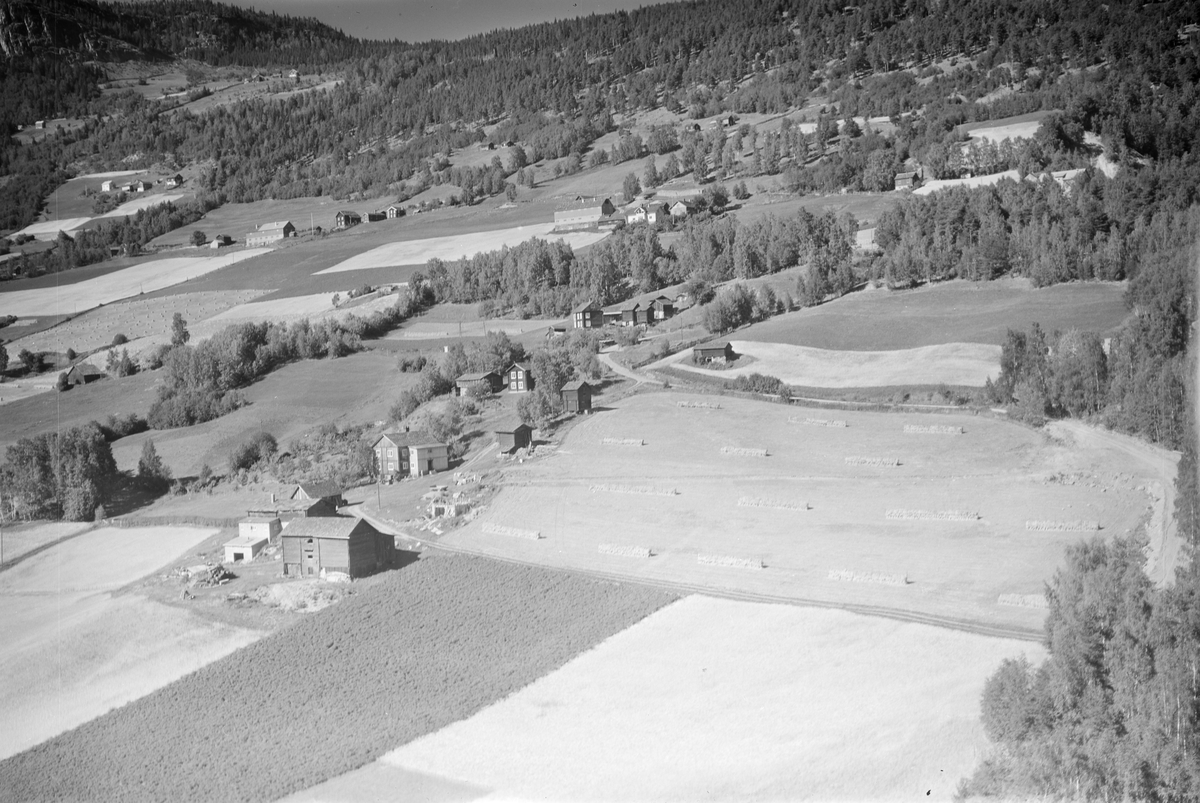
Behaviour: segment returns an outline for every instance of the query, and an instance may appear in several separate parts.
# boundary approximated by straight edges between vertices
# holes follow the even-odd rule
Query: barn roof
[[[307,496],[312,499],[321,499],[341,496],[342,491],[339,486],[331,482],[310,482],[297,484],[297,491],[301,491]],[[293,492],[292,498],[295,498],[297,492]]]
[[[456,382],[471,381],[479,381],[485,379],[490,376],[498,376],[494,371],[486,371],[484,372],[480,372],[464,373],[457,378]]]
[[[354,530],[361,526],[374,530],[369,523],[355,517],[337,516],[330,517],[314,517],[293,519],[282,533],[283,537],[327,538],[338,539],[348,539]]]
[[[223,544],[224,547],[250,547],[269,542],[269,539],[265,536],[239,536]]]
[[[514,433],[519,429],[523,427],[532,429],[529,424],[522,421],[518,418],[512,417],[503,420],[497,423],[493,428],[492,432],[509,434]]]
[[[258,231],[276,231],[281,230],[292,224],[289,221],[278,221],[274,222],[262,224],[258,227]]]
[[[98,376],[102,373],[99,368],[92,364],[85,362],[81,362],[72,367],[68,373],[76,373],[83,376]]]
[[[592,310],[596,310],[601,309],[594,300],[589,300],[573,308],[571,313],[577,313]]]
[[[583,380],[573,380],[561,386],[563,391],[575,391],[579,390],[586,385],[590,390],[591,384]]]
[[[712,343],[694,347],[694,351],[707,351],[714,350],[723,351],[730,348],[730,343],[726,341],[727,342]]]
[[[385,432],[371,444],[374,448],[383,438],[387,438],[398,446],[413,446],[446,445],[438,441],[429,434],[422,431],[396,431],[392,432]]]

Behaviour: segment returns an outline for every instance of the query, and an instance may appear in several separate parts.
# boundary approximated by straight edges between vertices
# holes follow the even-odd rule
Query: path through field
[[[260,637],[258,632],[206,622],[187,612],[130,594],[113,594],[120,587],[159,568],[216,531],[210,529],[161,527],[157,528],[100,528],[60,543],[0,573],[0,679],[0,722],[0,758],[10,756],[145,694]]]
[[[469,718],[399,748],[363,768],[287,799],[291,801],[374,800],[389,781],[399,790],[419,781],[431,799],[672,801],[677,800],[950,800],[960,778],[972,772],[986,744],[977,716],[983,681],[1003,659],[1024,654],[1035,662],[1044,656],[1041,646],[835,612],[730,601],[695,595],[670,605],[510,697]]]

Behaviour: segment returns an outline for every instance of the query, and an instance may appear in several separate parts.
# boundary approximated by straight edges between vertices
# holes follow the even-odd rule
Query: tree
[[[207,238],[204,232],[200,230],[193,230],[190,240],[193,246],[202,246],[207,242]]]
[[[137,468],[137,476],[144,486],[151,490],[159,491],[164,490],[171,480],[171,472],[157,453],[153,440],[148,438],[144,442]]]
[[[623,183],[623,195],[626,202],[629,203],[635,199],[642,190],[636,175],[632,171],[625,176]]]
[[[657,187],[660,182],[660,177],[656,165],[654,155],[649,155],[645,161],[642,183],[646,188],[651,189]]]
[[[172,346],[181,346],[187,343],[190,338],[190,334],[186,326],[187,323],[180,312],[174,312],[172,320],[172,335],[171,340]]]
[[[7,371],[9,359],[9,354],[1,342],[0,345],[0,382],[2,382]]]
[[[59,392],[64,392],[69,388],[69,384],[66,372],[60,372],[55,383],[55,390]]]

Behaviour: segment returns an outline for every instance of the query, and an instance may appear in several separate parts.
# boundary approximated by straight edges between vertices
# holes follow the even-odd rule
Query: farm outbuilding
[[[336,214],[335,221],[336,228],[345,229],[360,224],[362,221],[361,216],[357,213],[349,211],[341,211]]]
[[[895,179],[895,189],[910,189],[920,186],[920,175],[915,171],[910,172],[901,172],[896,174]]]
[[[113,190],[114,184],[113,180],[109,179],[102,182],[101,187],[101,192],[109,192]]]
[[[345,505],[341,490],[336,484],[329,482],[313,482],[311,483],[301,483],[296,486],[289,498],[294,502],[326,502],[336,508]]]
[[[367,222],[379,222],[385,220],[388,216],[386,212],[377,211],[365,212],[363,216]]]
[[[75,385],[82,385],[98,379],[102,376],[102,372],[94,365],[90,363],[82,362],[72,367],[67,373],[66,378],[68,384]]]
[[[519,449],[527,448],[532,442],[532,427],[516,418],[512,418],[498,423],[493,430],[496,434],[499,451],[503,453],[510,453]]]
[[[590,412],[592,408],[592,396],[593,388],[589,383],[583,380],[574,380],[562,386],[561,395],[564,412],[575,413]]]
[[[652,300],[651,304],[653,311],[653,317],[655,321],[662,321],[670,319],[675,313],[675,302],[665,296],[661,295]]]
[[[289,221],[277,221],[271,223],[261,224],[253,231],[246,234],[245,243],[247,247],[258,247],[281,241],[296,236],[296,227]]]
[[[691,202],[686,200],[676,200],[669,208],[670,216],[674,219],[682,219],[687,217],[694,213],[695,209],[695,205]]]
[[[405,216],[406,213],[404,208],[400,205],[394,204],[395,205],[388,206],[385,211],[387,218],[392,219]]]
[[[175,175],[167,178],[164,183],[167,188],[174,188],[182,185],[184,180],[181,174],[175,174]]]
[[[503,388],[503,382],[500,376],[492,371],[467,373],[458,377],[455,382],[455,395],[460,396],[466,395],[472,388],[481,386],[486,387],[488,391],[493,393],[498,392]]]
[[[368,523],[357,517],[299,518],[290,523],[281,536],[285,576],[318,576],[328,572],[342,572],[353,578],[362,577],[394,566],[396,558],[393,536],[381,533]]]
[[[508,388],[510,392],[525,392],[534,390],[534,378],[529,367],[521,363],[514,363],[505,373]]]
[[[241,562],[253,560],[268,546],[269,542],[267,538],[259,536],[248,536],[241,535],[227,542],[223,546],[225,555],[224,559],[225,563]]]
[[[581,202],[577,205],[556,211],[554,215],[554,231],[588,230],[597,228],[602,220],[614,214],[616,209],[609,198],[597,204],[593,203]]]
[[[731,344],[727,342],[698,346],[693,349],[693,358],[696,363],[724,363],[733,361],[735,357]]]
[[[281,519],[277,516],[248,516],[239,522],[239,537],[256,539],[263,538],[270,542],[275,542],[282,529]]]

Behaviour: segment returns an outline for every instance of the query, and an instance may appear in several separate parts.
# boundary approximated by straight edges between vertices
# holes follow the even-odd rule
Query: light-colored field
[[[86,523],[64,522],[37,522],[16,524],[9,522],[3,525],[3,561],[9,561],[21,555],[59,539],[83,531],[92,525]]]
[[[264,291],[210,291],[187,293],[152,299],[134,298],[97,308],[48,330],[36,333],[16,341],[17,346],[35,351],[42,350],[64,351],[68,347],[82,353],[109,345],[117,333],[125,334],[131,342],[141,338],[170,337],[173,314],[178,311],[188,323],[190,330],[201,322],[261,295]],[[5,386],[0,386],[0,396],[4,395]]]
[[[969,178],[942,180],[932,180],[925,183],[920,187],[911,192],[915,195],[926,195],[940,190],[958,187],[971,188],[991,186],[1004,179],[1018,180],[1019,175],[1017,170],[1009,170],[1004,172]]]
[[[0,405],[10,403],[43,393],[53,389],[54,383],[50,378],[44,381],[34,382],[14,382],[10,381],[0,384]]]
[[[410,322],[388,334],[387,339],[406,340],[415,340],[438,339],[448,337],[482,337],[491,332],[503,332],[510,335],[518,335],[552,326],[557,321],[534,319],[521,320],[503,319],[490,319],[485,321],[471,320],[458,323],[452,322]]]
[[[848,428],[806,426],[788,421],[829,412],[726,397],[657,393],[630,397],[574,426],[554,456],[507,470],[509,483],[477,520],[440,538],[449,545],[565,567],[582,568],[834,603],[859,603],[1038,631],[1045,611],[999,606],[999,594],[1038,594],[1079,533],[1026,531],[1025,520],[1099,520],[1105,536],[1130,533],[1149,518],[1153,502],[1141,488],[1149,479],[1167,485],[1174,477],[1174,461],[1147,464],[1143,458],[1083,440],[1060,440],[1016,424],[980,416],[836,412]],[[976,512],[981,518],[966,522],[887,519],[888,509]],[[830,580],[830,570],[906,574],[910,582],[902,587]],[[763,560],[767,568],[757,571],[698,565],[701,553]],[[812,508],[802,512],[738,506],[742,496],[808,503]],[[497,537],[482,530],[487,521],[542,532],[539,541]],[[599,543],[650,547],[656,556],[640,560],[598,553]],[[962,426],[963,435],[906,434],[905,424]],[[679,493],[665,496],[591,490],[592,485],[640,486]],[[601,445],[605,437],[645,439],[635,453]],[[848,465],[851,457],[899,459],[897,468]],[[722,447],[770,450],[768,458],[721,454]],[[680,399],[721,404],[721,410],[679,409]]]
[[[491,231],[464,233],[460,235],[402,241],[381,246],[343,261],[317,273],[324,274],[355,270],[427,263],[430,259],[453,260],[473,256],[478,253],[498,250],[503,247],[512,247],[535,237],[554,240],[562,240],[575,249],[594,244],[605,237],[607,233],[579,232],[563,234],[551,234],[552,223]]]
[[[75,180],[90,179],[101,179],[121,177],[141,174],[147,172],[142,170],[120,170],[118,171],[112,171],[92,173],[77,176]]]
[[[127,268],[77,283],[54,288],[0,292],[0,305],[7,313],[21,316],[71,314],[125,298],[175,285],[270,251],[267,247],[235,251],[214,257],[196,258],[170,258],[145,261]]]
[[[94,217],[75,217],[53,221],[43,221],[32,224],[20,230],[17,234],[27,234],[39,239],[53,239],[60,232],[70,232],[95,220],[132,215],[143,209],[178,200],[187,196],[180,194],[160,194],[154,193],[133,199],[100,216]]]
[[[875,387],[942,384],[972,386],[983,386],[988,378],[999,375],[1000,346],[972,343],[955,343],[889,351],[848,351],[819,349],[778,343],[743,341],[731,341],[735,352],[753,359],[726,370],[714,370],[691,365],[690,351],[681,352],[651,366],[658,367],[670,364],[688,371],[725,379],[756,373],[774,376],[791,385],[826,388]]]
[[[110,592],[156,569],[213,534],[214,530],[189,528],[101,529],[78,536],[31,557],[0,575],[0,640],[6,645],[0,656],[0,718],[6,725],[0,732],[0,757],[10,756],[145,694],[260,637],[257,632],[204,622],[191,614],[132,595],[113,596]]]
[[[983,682],[1002,659],[1024,655],[1036,662],[1045,654],[1039,645],[983,637],[839,612],[720,600],[696,595],[670,605],[510,697],[469,718],[399,748],[363,768],[291,797],[290,801],[372,800],[388,780],[401,784],[410,777],[443,779],[432,787],[451,799],[600,801],[753,800],[951,800],[959,779],[971,773],[987,744],[977,717]]]
[[[1006,139],[1016,140],[1021,139],[1031,139],[1041,125],[1040,121],[1035,120],[1016,123],[975,129],[970,131],[970,136],[974,139],[981,139],[999,143]]]
[[[14,234],[27,234],[39,239],[53,239],[60,231],[69,232],[90,222],[91,218],[87,217],[73,218],[33,223]]]
[[[139,211],[163,204],[170,203],[186,198],[187,194],[151,194],[135,198],[100,216],[96,219],[115,217],[122,217],[135,214]]]

